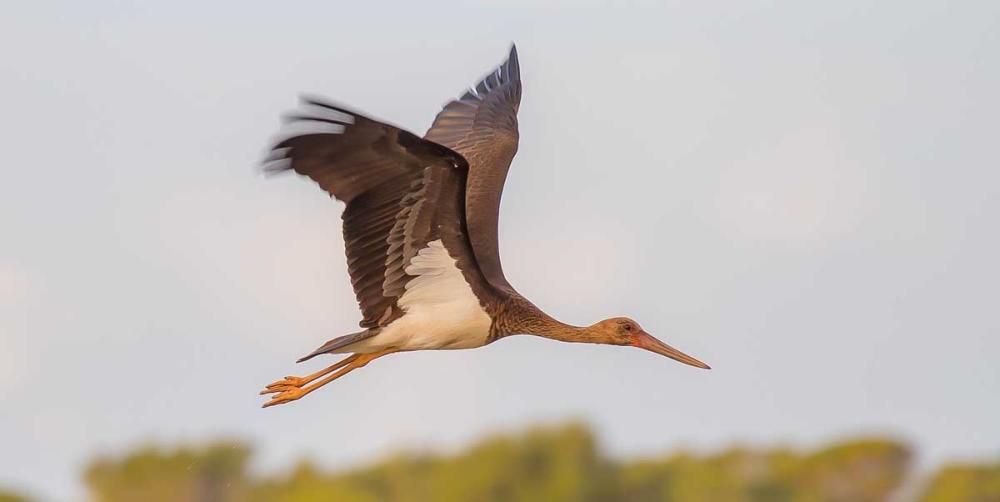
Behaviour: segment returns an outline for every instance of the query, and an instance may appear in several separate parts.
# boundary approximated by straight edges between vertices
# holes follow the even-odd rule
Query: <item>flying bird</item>
[[[508,59],[460,97],[444,105],[424,137],[317,98],[302,97],[302,110],[286,117],[295,130],[274,145],[263,165],[270,172],[291,170],[312,179],[331,196],[347,204],[342,216],[349,276],[363,316],[359,331],[332,339],[298,361],[305,361],[323,354],[351,354],[339,362],[305,377],[290,376],[266,386],[261,395],[273,394],[264,407],[292,402],[376,359],[393,353],[421,350],[466,349],[484,346],[509,335],[528,334],[561,341],[638,347],[705,370],[710,366],[656,339],[627,317],[615,317],[582,327],[565,324],[546,314],[514,289],[504,275],[499,254],[497,228],[502,189],[519,141],[517,115],[522,91],[516,46],[511,47]]]

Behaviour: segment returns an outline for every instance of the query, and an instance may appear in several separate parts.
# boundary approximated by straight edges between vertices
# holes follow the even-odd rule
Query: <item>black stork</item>
[[[423,138],[348,109],[313,98],[303,98],[303,110],[286,118],[309,131],[291,134],[274,146],[263,167],[268,171],[292,170],[313,180],[330,195],[347,204],[342,216],[349,275],[363,315],[360,331],[332,339],[298,361],[305,361],[321,354],[347,353],[351,355],[324,369],[304,377],[290,376],[267,386],[260,394],[274,394],[264,407],[291,402],[376,359],[392,353],[420,350],[466,349],[484,346],[508,335],[527,334],[563,341],[639,347],[706,370],[709,366],[656,339],[627,317],[614,317],[580,328],[553,319],[517,292],[505,278],[499,255],[497,231],[499,207],[505,178],[518,146],[517,113],[522,93],[516,47],[512,46],[507,60],[459,98],[447,103]]]

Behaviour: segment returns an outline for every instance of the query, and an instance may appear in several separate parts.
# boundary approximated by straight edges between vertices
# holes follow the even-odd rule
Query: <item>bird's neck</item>
[[[604,343],[600,338],[600,334],[592,327],[579,327],[564,323],[550,316],[529,301],[514,292],[503,303],[503,307],[494,320],[499,326],[499,330],[503,336],[519,334],[527,334],[564,342],[593,343]]]
[[[559,341],[567,342],[590,343],[601,343],[597,334],[589,327],[580,327],[571,325],[561,322],[539,310],[536,317],[534,325],[528,333],[538,336]]]

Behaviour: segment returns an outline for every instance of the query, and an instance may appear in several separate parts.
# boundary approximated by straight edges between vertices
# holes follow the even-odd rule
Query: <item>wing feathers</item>
[[[445,147],[417,137],[411,133],[315,98],[302,98],[307,109],[285,116],[290,125],[304,129],[278,142],[265,160],[265,168],[272,171],[293,170],[314,180],[331,195],[348,204],[342,216],[348,268],[356,295],[363,314],[362,327],[376,327],[394,307],[400,286],[406,282],[405,265],[421,244],[430,237],[435,193],[426,189],[435,177],[454,169],[468,169],[463,156]],[[332,130],[310,131],[309,126],[332,126]]]
[[[303,109],[285,117],[293,132],[275,144],[264,162],[265,171],[293,171],[311,178],[332,196],[346,203],[343,228],[349,274],[363,315],[362,327],[375,328],[399,316],[397,300],[412,277],[406,270],[423,247],[434,240],[442,238],[475,289],[483,279],[500,288],[509,288],[500,264],[497,240],[497,222],[502,187],[518,144],[517,115],[521,95],[520,70],[515,47],[511,48],[509,59],[441,111],[424,138],[314,97],[302,97]],[[411,271],[423,270],[417,265]]]
[[[504,277],[500,261],[497,237],[500,198],[508,169],[517,149],[518,139],[517,113],[521,95],[520,75],[516,49],[512,46],[509,58],[505,63],[482,79],[474,88],[465,92],[462,97],[447,104],[438,115],[425,137],[460,153],[468,160],[470,167],[465,196],[465,205],[469,236],[479,266],[488,281],[496,287],[511,288]]]

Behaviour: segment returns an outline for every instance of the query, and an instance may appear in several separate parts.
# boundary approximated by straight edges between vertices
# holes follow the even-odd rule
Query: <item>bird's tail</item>
[[[297,362],[304,362],[318,355],[333,352],[352,344],[369,338],[377,334],[380,330],[377,328],[373,328],[362,331],[338,337],[328,341],[318,348],[309,354],[297,360]]]

